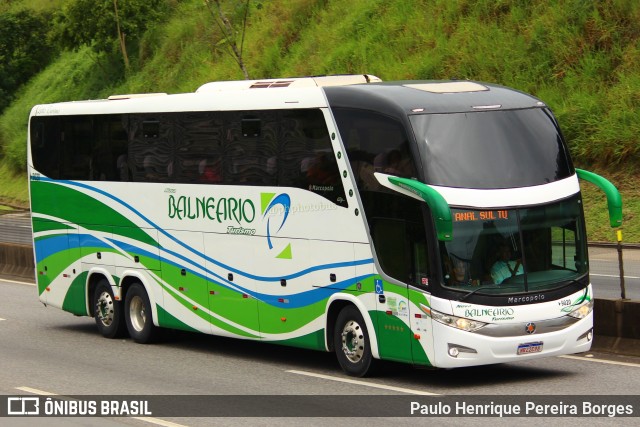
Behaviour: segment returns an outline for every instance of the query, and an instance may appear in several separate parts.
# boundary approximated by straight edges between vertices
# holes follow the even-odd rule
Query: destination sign
[[[455,212],[454,215],[454,221],[458,222],[473,221],[481,221],[500,220],[504,220],[509,219],[509,210],[496,210],[494,211],[477,211]]]

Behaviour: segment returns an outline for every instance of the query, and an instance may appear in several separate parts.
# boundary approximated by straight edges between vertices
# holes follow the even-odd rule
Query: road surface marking
[[[592,362],[607,364],[634,367],[640,368],[640,364],[634,363],[624,362],[620,362],[602,359],[593,358],[589,358],[578,356],[565,355],[557,357],[578,360]]]
[[[618,278],[621,276],[617,275],[613,275],[599,274],[590,273],[590,276],[607,277],[614,278]],[[638,276],[624,276],[625,279],[640,279],[640,277]]]
[[[4,282],[18,284],[32,286],[36,286],[36,284],[32,282],[27,282],[19,281],[4,279],[0,279],[1,282]]]
[[[341,382],[358,385],[387,390],[400,392],[409,394],[437,396],[441,394],[432,393],[419,390],[390,386],[363,381],[331,376],[304,371],[292,370],[288,370],[285,372],[301,375],[325,379],[328,380]]]
[[[168,421],[157,418],[149,417],[129,417],[129,418],[138,420],[146,422],[165,427],[186,427],[186,426]],[[16,387],[16,389],[22,391],[38,395],[45,396],[57,396],[66,397],[54,393],[32,388],[22,386],[24,387]]]
[[[16,387],[16,389],[22,391],[38,395],[47,396],[56,396],[57,394],[36,389],[28,387]]]
[[[0,321],[3,321],[7,319],[1,318],[0,317]]]

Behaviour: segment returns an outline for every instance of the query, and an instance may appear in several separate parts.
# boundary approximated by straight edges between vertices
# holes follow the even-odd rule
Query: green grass
[[[243,57],[252,78],[262,78],[343,73],[372,73],[386,80],[459,78],[495,82],[537,95],[554,110],[570,147],[576,167],[598,170],[621,187],[625,205],[625,239],[639,241],[638,218],[640,196],[634,186],[640,176],[640,14],[640,2],[633,0],[604,0],[596,2],[581,0],[352,0],[346,3],[324,0],[283,0],[251,4]],[[149,29],[140,41],[129,46],[132,68],[125,77],[118,67],[118,58],[100,57],[88,49],[65,53],[24,88],[16,102],[0,116],[0,161],[3,183],[0,198],[27,199],[20,185],[9,185],[6,180],[24,182],[26,121],[30,106],[40,103],[105,97],[115,93],[156,92],[191,92],[207,81],[241,79],[243,75],[231,56],[216,47],[222,38],[202,0],[168,0],[172,12],[166,20]],[[614,241],[616,234],[606,228],[602,201],[589,184],[583,185],[590,240]],[[0,3],[0,10],[33,4],[36,9],[58,7],[64,0]],[[237,0],[227,0],[229,14]]]
[[[8,205],[23,208],[28,208],[29,204],[28,199],[28,193],[27,178],[25,174],[21,173],[16,173],[9,168],[6,163],[0,162],[0,181],[2,184],[0,187],[0,205]]]

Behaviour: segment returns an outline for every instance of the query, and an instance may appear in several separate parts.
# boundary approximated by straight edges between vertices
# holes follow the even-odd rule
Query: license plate
[[[521,344],[518,346],[517,353],[518,355],[536,353],[541,352],[543,347],[543,342],[530,342],[532,343],[527,343]]]

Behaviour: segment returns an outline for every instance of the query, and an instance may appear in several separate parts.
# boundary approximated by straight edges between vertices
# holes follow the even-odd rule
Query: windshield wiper
[[[492,289],[506,289],[514,287],[518,285],[492,285],[488,286],[481,286],[474,290],[464,295],[456,301],[463,301],[470,296],[481,290]]]

